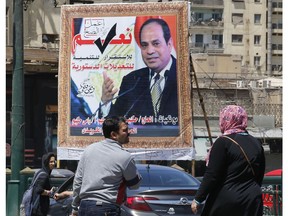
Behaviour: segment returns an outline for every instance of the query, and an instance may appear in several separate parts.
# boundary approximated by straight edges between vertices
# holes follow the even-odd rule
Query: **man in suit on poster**
[[[114,95],[119,90],[114,88],[113,80],[108,77],[105,72],[103,75],[104,79],[102,89],[102,93],[100,109],[100,115],[98,116],[104,117],[112,115],[122,115],[128,118],[134,115],[137,116],[152,116],[157,117],[161,116],[166,117],[169,115],[174,118],[178,118],[178,103],[177,86],[176,63],[176,59],[171,54],[173,43],[169,27],[163,19],[155,18],[151,18],[144,22],[140,29],[139,35],[141,52],[142,58],[147,67],[136,70],[123,77],[118,96],[114,104],[111,103],[115,99]]]

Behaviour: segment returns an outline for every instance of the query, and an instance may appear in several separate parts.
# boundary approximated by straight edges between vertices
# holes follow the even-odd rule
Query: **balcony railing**
[[[280,176],[265,176],[262,184],[263,202],[263,216],[271,216],[269,215],[278,216],[283,215],[282,212],[282,177]]]

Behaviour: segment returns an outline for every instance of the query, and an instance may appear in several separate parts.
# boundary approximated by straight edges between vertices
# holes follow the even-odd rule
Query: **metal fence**
[[[282,208],[282,177],[280,176],[265,176],[262,183],[262,188],[263,208],[263,216],[281,216],[283,215]],[[197,177],[198,181],[202,181],[203,177]]]
[[[283,215],[282,212],[282,177],[280,176],[265,176],[262,184],[263,200],[263,216],[279,216]]]

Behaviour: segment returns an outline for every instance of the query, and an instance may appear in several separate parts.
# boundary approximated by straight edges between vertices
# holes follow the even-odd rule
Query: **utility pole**
[[[213,142],[210,129],[206,111],[205,108],[202,95],[201,95],[200,91],[196,74],[193,63],[191,53],[189,53],[190,69],[190,75],[191,81],[194,80],[195,82],[198,95],[200,103],[203,113],[206,126],[208,134],[209,142],[210,140],[210,144],[212,147]],[[192,117],[192,121],[194,120],[193,103],[193,84],[191,84],[191,103]],[[195,176],[195,159],[192,159],[191,170],[192,176]],[[194,137],[195,136],[194,129],[195,126],[193,122],[192,128],[193,126],[193,131],[192,144],[193,148],[195,148]]]
[[[208,120],[207,114],[206,112],[204,103],[202,95],[201,95],[196,74],[193,63],[191,53],[190,55],[190,65],[192,73],[192,75],[194,79],[196,86],[197,91],[200,103],[203,113],[204,119],[208,134],[208,136],[210,143],[211,147],[213,144],[213,142],[211,133]]]
[[[25,133],[24,126],[25,122],[24,117],[24,81],[23,44],[23,0],[14,0],[13,3],[13,64],[12,87],[12,107],[11,122],[12,126],[11,147],[11,178],[8,182],[7,206],[6,213],[7,216],[14,216],[19,215],[19,205],[20,207],[19,199],[20,171],[24,166],[24,151]]]

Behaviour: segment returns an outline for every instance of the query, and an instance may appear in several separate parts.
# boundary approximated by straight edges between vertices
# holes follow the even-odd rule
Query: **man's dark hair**
[[[143,23],[140,29],[139,34],[140,44],[141,42],[141,34],[144,27],[149,24],[154,22],[158,24],[162,27],[164,39],[165,39],[166,43],[168,43],[168,42],[171,37],[171,35],[169,27],[167,23],[162,19],[156,18],[153,18],[149,19]]]
[[[111,117],[107,117],[104,122],[102,127],[103,133],[105,138],[110,138],[111,134],[111,132],[118,132],[120,128],[120,124],[123,122],[126,123],[126,119],[124,117],[112,116]]]

